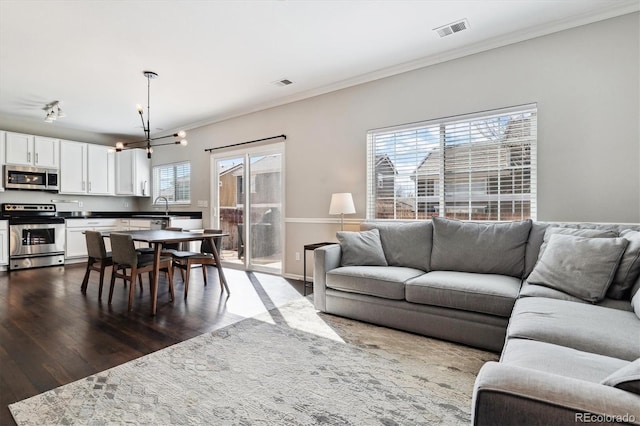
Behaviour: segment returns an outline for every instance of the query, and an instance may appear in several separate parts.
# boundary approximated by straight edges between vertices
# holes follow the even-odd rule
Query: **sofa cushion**
[[[607,293],[608,298],[620,299],[627,298],[636,280],[640,274],[640,232],[631,230],[625,230],[619,235],[628,240],[629,243],[623,255],[615,277]]]
[[[640,359],[637,359],[614,372],[603,380],[602,384],[615,387],[623,390],[637,394],[640,394]]]
[[[559,345],[523,339],[508,339],[501,356],[501,362],[510,365],[527,368],[568,377],[599,383],[613,372],[629,364],[627,360],[590,353]]]
[[[539,297],[526,297],[517,300],[512,313],[507,331],[507,337],[527,339],[555,344],[602,355],[619,358],[630,361],[640,357],[640,346],[638,339],[640,332],[640,321],[633,312],[607,308],[584,303],[580,303]]]
[[[544,285],[564,292],[587,301],[596,302],[603,299],[615,275],[621,258],[628,244],[628,240],[621,238],[586,238],[567,235],[553,234],[534,269],[526,280],[531,283]]]
[[[433,217],[433,245],[431,259],[431,270],[468,272],[477,273],[509,275],[515,277],[522,277],[524,270],[524,262],[525,248],[532,221],[497,223],[464,222],[443,218]]]
[[[400,266],[407,267],[429,271],[432,246],[432,234],[433,226],[431,222],[427,221],[421,221],[417,222],[396,223],[390,222],[365,222],[361,224],[361,230],[379,229],[380,237],[385,257],[389,266]]]
[[[328,272],[326,280],[327,287],[343,291],[375,296],[389,299],[402,300],[405,298],[405,282],[410,279],[425,273],[417,269],[398,267],[349,266],[334,269]]]
[[[504,275],[470,273],[466,272],[444,271],[433,271],[407,281],[405,290],[407,302],[439,306],[489,314],[504,317],[509,317],[518,294],[520,286],[520,279]]]
[[[336,233],[342,251],[341,266],[388,266],[385,258],[380,239],[379,231],[376,229],[359,232],[341,231]]]

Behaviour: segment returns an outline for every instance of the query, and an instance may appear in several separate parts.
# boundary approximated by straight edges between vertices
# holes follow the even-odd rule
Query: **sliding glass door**
[[[231,235],[223,240],[223,263],[227,266],[234,266],[245,269],[280,274],[282,270],[283,246],[283,144],[249,150],[229,151],[222,154],[214,154],[212,159],[213,181],[213,196],[212,223]]]

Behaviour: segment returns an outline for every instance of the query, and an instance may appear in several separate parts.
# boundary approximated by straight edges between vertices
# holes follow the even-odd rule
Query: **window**
[[[370,131],[367,135],[368,145],[367,219],[427,219],[437,215],[465,220],[518,220],[536,217],[536,173],[537,109],[535,105],[523,106]]]
[[[190,204],[190,162],[182,162],[157,166],[153,167],[153,195],[154,199],[159,196],[163,196],[167,198],[168,202],[174,204]]]

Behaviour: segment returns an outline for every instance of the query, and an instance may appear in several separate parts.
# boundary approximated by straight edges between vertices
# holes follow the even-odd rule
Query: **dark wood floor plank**
[[[150,315],[151,305],[148,278],[144,277],[144,291],[136,287],[133,311],[127,312],[128,288],[124,288],[121,281],[117,281],[112,306],[107,303],[110,273],[106,274],[102,301],[98,300],[98,273],[92,273],[86,296],[79,291],[85,269],[83,264],[0,273],[0,425],[15,425],[8,409],[9,404],[99,372],[207,332],[229,325],[279,304],[302,297],[302,282],[262,274],[262,284],[259,274],[252,275],[239,271],[230,270],[226,273],[233,296],[228,299],[226,293],[221,293],[216,274],[208,273],[210,282],[205,288],[200,271],[192,272],[188,300],[183,299],[183,283],[177,273],[175,277],[175,300],[170,302],[166,277],[161,277],[158,299],[158,314],[154,317]]]

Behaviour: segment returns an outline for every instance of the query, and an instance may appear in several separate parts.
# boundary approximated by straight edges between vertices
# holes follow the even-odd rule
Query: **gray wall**
[[[357,214],[350,217],[353,230],[365,214],[366,180],[366,133],[369,129],[535,102],[538,106],[538,220],[550,221],[640,222],[639,37],[639,13],[634,13],[477,54],[199,128],[189,131],[190,144],[184,151],[172,148],[156,153],[154,161],[168,162],[191,157],[194,177],[193,199],[209,199],[209,159],[203,149],[285,133],[288,137],[286,147],[286,252],[285,274],[302,274],[302,263],[295,260],[295,252],[301,252],[304,244],[333,239],[338,222],[327,214],[331,192],[353,192]]]

